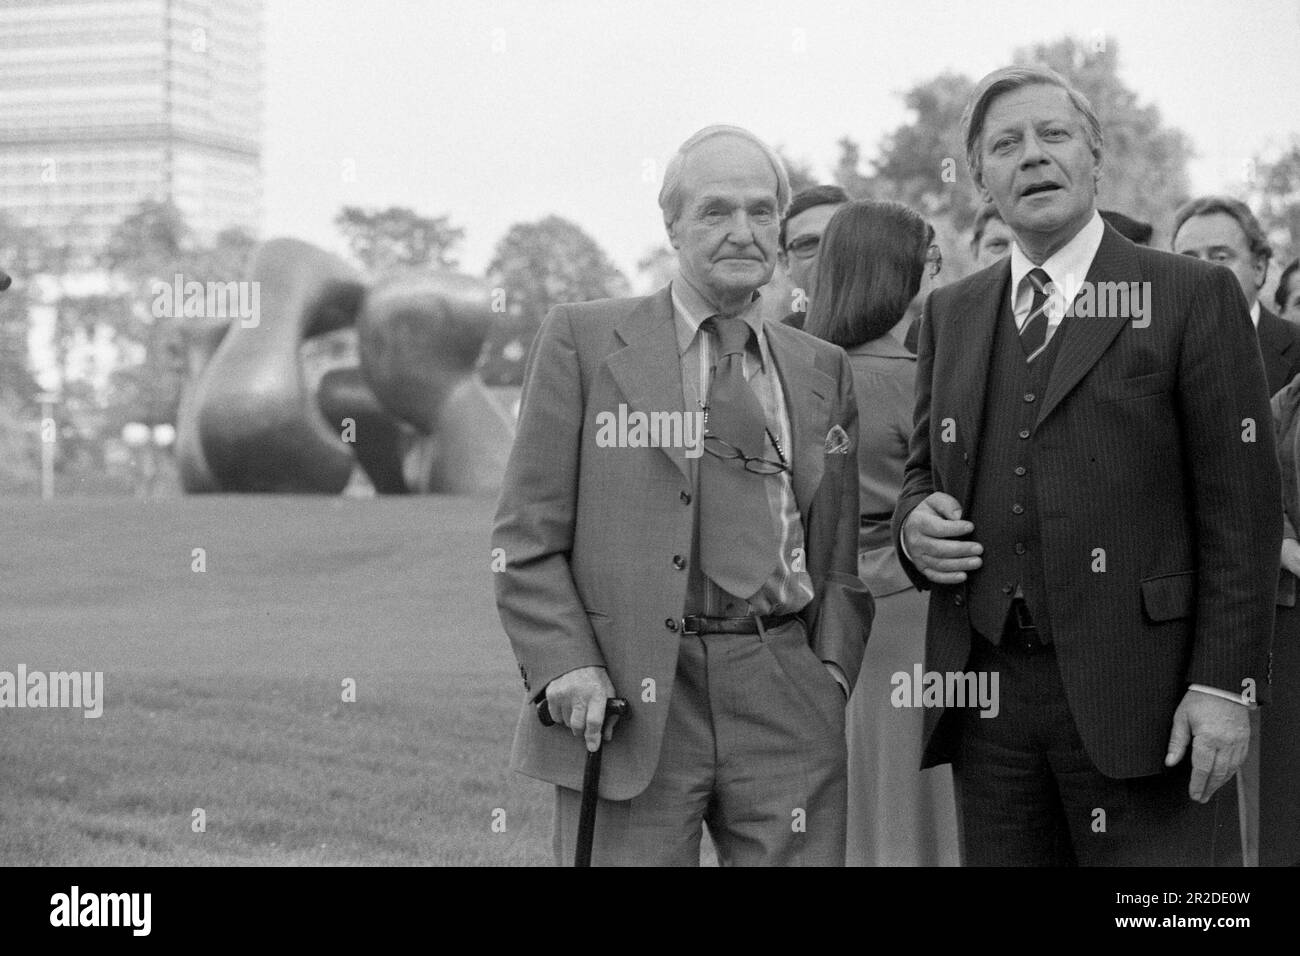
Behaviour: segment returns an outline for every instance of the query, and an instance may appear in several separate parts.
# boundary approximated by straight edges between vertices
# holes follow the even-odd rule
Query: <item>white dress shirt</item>
[[[1093,216],[1074,237],[1039,266],[1035,265],[1024,253],[1017,242],[1012,244],[1011,259],[1011,287],[1014,291],[1013,310],[1018,328],[1022,328],[1029,314],[1033,296],[1033,287],[1027,278],[1029,271],[1039,267],[1049,275],[1054,291],[1047,305],[1048,342],[1064,318],[1066,304],[1072,302],[1086,278],[1104,234],[1104,222],[1095,210]]]

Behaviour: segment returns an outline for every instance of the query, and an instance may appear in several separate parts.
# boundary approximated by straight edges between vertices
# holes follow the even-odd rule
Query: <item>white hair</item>
[[[705,141],[721,136],[731,136],[745,140],[755,145],[764,153],[776,176],[777,184],[776,195],[778,216],[783,217],[790,201],[791,191],[788,175],[783,162],[775,150],[750,131],[737,126],[718,124],[706,127],[696,132],[682,144],[667,165],[658,200],[666,226],[671,226],[681,214],[684,200],[682,193],[682,176],[685,160],[690,152]]]

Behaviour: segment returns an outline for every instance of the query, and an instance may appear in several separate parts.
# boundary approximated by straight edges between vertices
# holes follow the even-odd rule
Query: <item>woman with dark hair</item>
[[[893,548],[890,523],[902,482],[913,418],[916,356],[904,347],[908,306],[942,265],[932,228],[911,208],[894,202],[857,201],[845,205],[831,219],[822,238],[814,297],[804,330],[844,348],[849,356],[859,410],[859,573],[875,597],[876,609],[870,638],[847,718],[849,776],[847,864],[852,865],[959,865],[955,804],[950,766],[920,770],[923,710],[891,703],[898,672],[912,680],[915,666],[924,662],[926,602],[903,571]]]
[[[1285,320],[1295,323],[1300,323],[1300,267],[1300,260],[1294,260],[1283,269],[1274,293],[1274,298],[1278,315]]]

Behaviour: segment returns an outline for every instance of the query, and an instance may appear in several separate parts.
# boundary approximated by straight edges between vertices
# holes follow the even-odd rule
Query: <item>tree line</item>
[[[76,260],[71,243],[0,214],[0,261],[18,280],[0,299],[0,492],[33,489],[40,447],[33,440],[39,387],[29,361],[29,330],[34,311],[43,311],[51,334],[52,368],[60,401],[58,470],[91,473],[102,470],[104,447],[127,423],[174,424],[182,384],[196,370],[187,363],[187,336],[212,334],[193,320],[154,317],[150,308],[153,284],[181,273],[188,280],[223,282],[244,278],[256,240],[237,228],[201,242],[174,206],[146,200],[114,230],[109,241],[90,261]],[[946,282],[965,273],[971,264],[965,238],[981,202],[966,169],[959,119],[975,81],[950,71],[916,84],[899,94],[909,118],[880,139],[870,160],[850,133],[839,139],[837,160],[826,177],[818,177],[810,163],[783,147],[794,190],[823,181],[838,183],[854,198],[893,199],[915,207],[934,224],[944,253]],[[1160,245],[1173,211],[1189,194],[1187,163],[1194,151],[1185,134],[1165,124],[1157,107],[1143,102],[1119,77],[1118,49],[1113,41],[1064,39],[1015,51],[1016,61],[1047,63],[1087,95],[1102,118],[1105,152],[1099,204],[1154,223]],[[528,349],[542,319],[554,304],[629,294],[631,285],[593,238],[563,216],[551,215],[534,222],[515,223],[498,242],[484,276],[501,307],[480,361],[480,373],[489,385],[517,386]],[[431,217],[401,205],[376,210],[347,205],[333,219],[354,261],[373,277],[404,269],[456,269],[465,231],[445,215]],[[1276,263],[1295,253],[1300,232],[1300,139],[1262,156],[1243,157],[1238,195],[1253,206],[1277,250]],[[642,287],[658,287],[671,275],[675,258],[665,243],[648,249],[637,265]],[[110,342],[111,368],[86,366],[84,343]],[[89,270],[101,278],[90,285],[80,279]]]

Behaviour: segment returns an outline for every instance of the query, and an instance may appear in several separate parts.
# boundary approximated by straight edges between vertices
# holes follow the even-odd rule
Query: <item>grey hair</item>
[[[968,167],[974,181],[979,182],[982,175],[982,164],[979,147],[986,115],[993,100],[1002,95],[1028,86],[1042,84],[1055,86],[1065,91],[1071,104],[1081,114],[1090,152],[1099,159],[1102,151],[1103,139],[1101,125],[1096,113],[1088,99],[1057,72],[1045,66],[1012,66],[993,71],[984,77],[973,92],[963,113],[962,120]]]
[[[738,126],[718,124],[706,127],[693,134],[681,145],[666,167],[658,202],[663,213],[665,225],[670,227],[681,214],[684,200],[682,192],[682,175],[685,161],[690,152],[705,141],[721,136],[731,136],[745,140],[755,145],[763,152],[776,175],[777,183],[777,215],[783,218],[790,201],[791,191],[788,175],[783,162],[775,150],[753,133]]]

